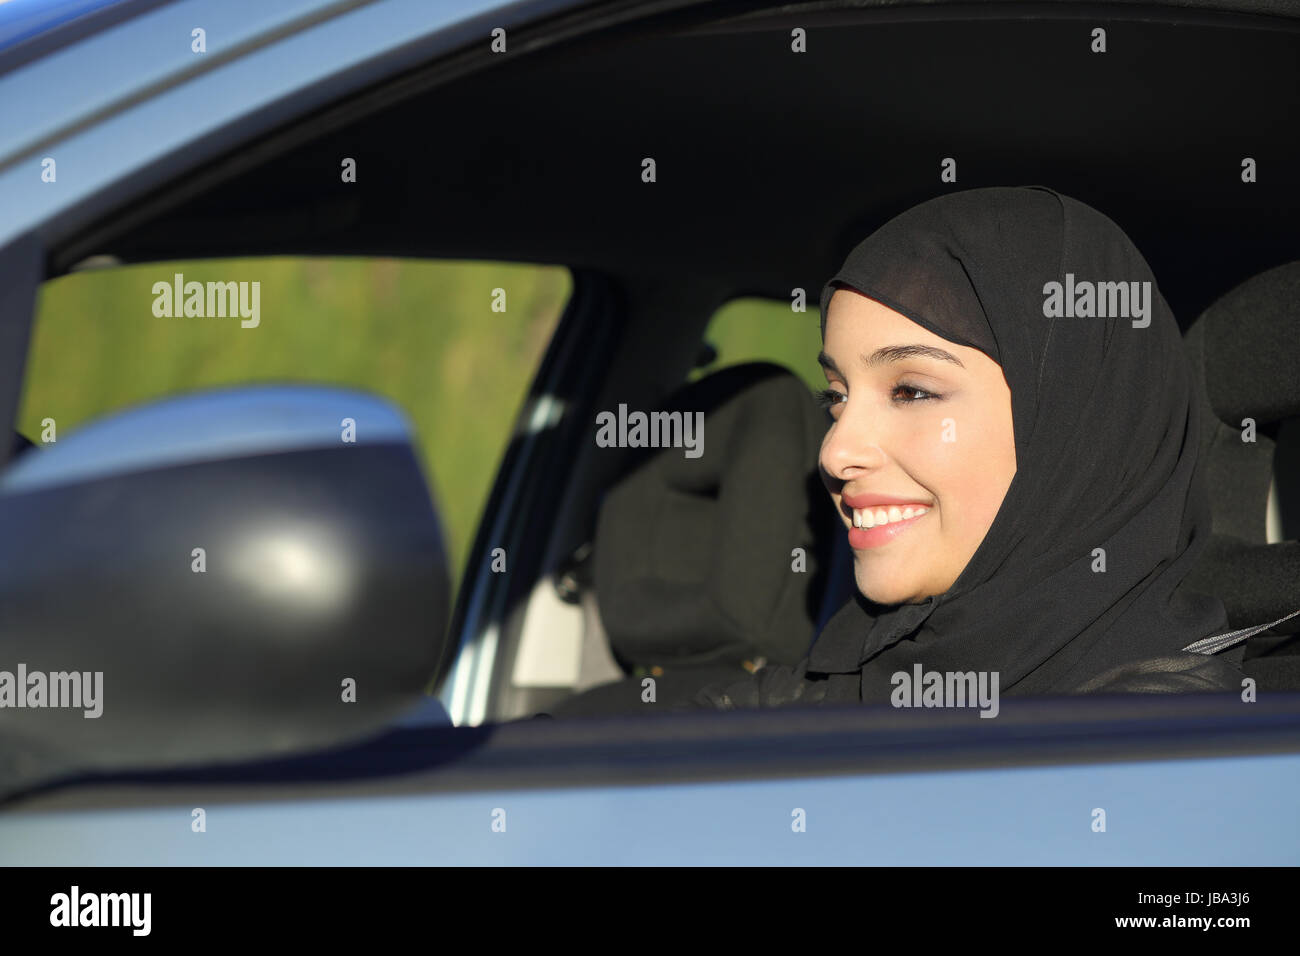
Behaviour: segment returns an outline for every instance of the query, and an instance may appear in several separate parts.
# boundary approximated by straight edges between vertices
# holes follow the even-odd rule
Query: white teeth
[[[918,517],[928,512],[929,508],[923,506],[917,507],[909,506],[903,509],[896,506],[892,506],[887,509],[881,508],[875,510],[867,509],[852,509],[853,523],[854,528],[870,529],[877,526]]]

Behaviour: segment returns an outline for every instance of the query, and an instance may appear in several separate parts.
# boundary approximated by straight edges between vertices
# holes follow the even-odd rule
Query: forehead
[[[894,344],[916,343],[938,345],[951,349],[958,347],[891,308],[852,289],[839,288],[834,292],[827,306],[826,340],[829,345],[831,338]]]
[[[934,332],[893,309],[852,289],[837,289],[827,305],[827,325],[823,338],[823,354],[831,363],[846,373],[856,365],[855,357],[866,358],[879,350],[889,350],[896,347],[918,345],[940,349],[956,357],[961,364],[957,365],[934,357],[901,355],[888,359],[876,367],[887,368],[896,362],[916,360],[928,372],[950,375],[972,374],[978,377],[1004,382],[1002,367],[980,349],[957,343]]]

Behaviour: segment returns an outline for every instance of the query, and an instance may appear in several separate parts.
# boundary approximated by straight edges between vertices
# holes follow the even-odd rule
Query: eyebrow
[[[898,362],[911,358],[918,357],[950,362],[964,369],[963,363],[953,354],[941,348],[918,344],[880,347],[869,355],[864,353],[860,358],[864,368],[870,368],[877,365]],[[817,360],[820,366],[842,376],[842,372],[828,354],[824,350],[819,353]]]

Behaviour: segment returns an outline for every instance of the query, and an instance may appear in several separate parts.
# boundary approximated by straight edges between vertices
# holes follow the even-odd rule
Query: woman
[[[1210,536],[1210,514],[1197,469],[1199,414],[1177,324],[1143,257],[1120,229],[1100,212],[1047,188],[996,188],[965,191],[926,201],[888,222],[854,249],[821,294],[825,400],[833,418],[819,454],[822,476],[852,547],[857,593],[828,624],[798,667],[768,667],[749,680],[700,692],[694,704],[723,709],[805,702],[888,702],[900,684],[898,673],[995,673],[1000,694],[1240,690],[1240,648],[1210,657],[1180,649],[1227,626],[1220,601],[1179,588]]]

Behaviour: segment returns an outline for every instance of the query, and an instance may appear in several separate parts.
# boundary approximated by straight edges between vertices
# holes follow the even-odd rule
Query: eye
[[[828,388],[817,392],[815,397],[819,406],[824,409],[828,409],[847,400],[847,396],[843,393],[833,389]]]
[[[893,401],[897,404],[909,404],[943,398],[942,396],[903,382],[898,382],[891,391],[891,396],[896,396],[900,393],[914,393],[914,397],[893,397]]]

